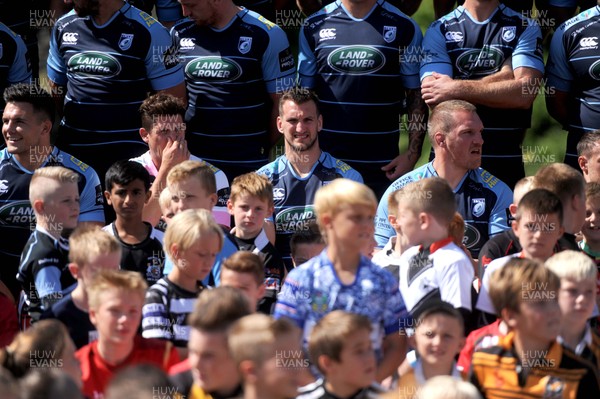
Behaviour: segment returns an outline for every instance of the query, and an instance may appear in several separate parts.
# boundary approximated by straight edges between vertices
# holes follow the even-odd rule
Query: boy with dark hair
[[[243,251],[251,251],[260,256],[264,263],[265,277],[265,295],[259,306],[259,311],[266,314],[271,314],[285,274],[285,269],[282,258],[276,248],[270,242],[264,227],[264,220],[273,214],[273,188],[269,180],[262,175],[252,172],[235,177],[232,183],[230,197],[227,203],[227,207],[234,220],[235,226],[230,232],[239,249]]]
[[[501,268],[511,259],[515,257],[545,261],[553,255],[557,242],[564,232],[563,221],[563,209],[560,198],[547,189],[533,189],[523,196],[518,206],[512,228],[522,247],[522,252],[493,260],[487,267],[482,279],[482,285],[479,293],[476,308],[487,314],[484,321],[487,325],[495,319],[489,315],[497,315],[489,296],[491,277],[495,271]]]
[[[317,366],[325,378],[302,388],[297,399],[340,398],[348,399],[369,397],[383,392],[382,388],[375,383],[376,364],[375,355],[371,344],[370,335],[372,329],[370,320],[365,316],[337,310],[328,314],[319,321],[311,333],[309,341],[309,353],[312,363]]]
[[[149,285],[156,283],[163,275],[165,256],[163,249],[163,233],[155,229],[150,223],[143,221],[143,209],[150,196],[150,177],[147,171],[137,162],[122,160],[114,163],[108,170],[105,177],[105,190],[104,194],[108,205],[112,206],[116,215],[116,220],[102,229],[113,235],[120,243],[122,247],[121,269],[139,272]]]
[[[265,292],[265,267],[262,260],[257,254],[246,251],[238,251],[226,259],[222,264],[221,279],[221,286],[230,286],[241,290],[247,297],[250,303],[258,307],[264,296]]]
[[[431,378],[442,375],[447,375],[457,379],[463,379],[456,365],[455,358],[465,343],[464,322],[461,313],[450,304],[440,301],[430,303],[427,308],[422,311],[416,322],[415,334],[411,338],[418,354],[418,358],[409,371],[401,376],[398,382],[399,399],[406,399],[413,398],[424,383]]]
[[[326,245],[317,225],[315,222],[310,222],[307,230],[299,230],[293,233],[290,239],[291,258],[294,268],[308,261],[322,252]]]
[[[561,315],[557,299],[561,280],[538,260],[532,259],[511,259],[505,266],[494,272],[490,289],[490,297],[497,312],[510,328],[509,334],[497,339],[497,343],[475,351],[472,362],[470,379],[486,399],[494,399],[510,397],[530,397],[535,398],[556,397],[580,399],[596,397],[600,396],[599,382],[594,366],[569,350],[565,350],[556,340],[561,327]]]

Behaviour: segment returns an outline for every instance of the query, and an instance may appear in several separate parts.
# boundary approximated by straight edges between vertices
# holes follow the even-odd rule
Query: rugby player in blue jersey
[[[177,23],[170,32],[178,46],[178,56],[184,68],[189,101],[186,119],[188,147],[192,153],[223,170],[230,180],[239,175],[254,171],[268,162],[269,149],[280,137],[275,126],[279,98],[283,90],[292,86],[295,80],[294,61],[286,35],[283,30],[257,13],[236,5],[232,0],[180,0],[184,16],[190,17]]]
[[[427,108],[422,100],[418,75],[421,52],[422,34],[418,24],[385,0],[337,0],[306,19],[300,33],[298,68],[300,85],[315,90],[320,99],[321,110],[325,122],[319,139],[321,147],[345,162],[360,172],[366,184],[379,196],[392,181],[413,168],[420,156],[425,135],[427,118]],[[408,112],[406,125],[409,137],[409,149],[399,156],[400,119]]]
[[[484,126],[483,138],[486,143],[486,151],[482,158],[482,166],[508,184],[512,188],[517,181],[525,175],[521,145],[527,129],[531,123],[532,106],[542,80],[544,70],[541,29],[535,20],[529,19],[502,4],[497,0],[466,0],[464,5],[436,21],[428,28],[423,41],[423,58],[420,71],[423,99],[431,107],[450,99],[465,100],[477,106],[477,112]]]
[[[314,201],[316,190],[337,178],[343,177],[362,183],[363,179],[359,173],[343,162],[336,159],[328,153],[321,150],[319,143],[319,133],[323,125],[323,118],[319,110],[317,97],[313,91],[300,88],[294,88],[284,92],[279,103],[280,115],[277,119],[277,128],[284,138],[285,154],[260,169],[257,173],[265,175],[273,184],[274,210],[273,214],[276,236],[275,244],[289,271],[293,267],[290,251],[290,238],[296,231],[309,231],[312,222],[317,222],[314,210]]]
[[[78,218],[79,224],[85,223],[104,226],[103,199],[99,178],[93,168],[69,154],[50,144],[50,135],[55,115],[54,103],[49,93],[36,85],[20,83],[9,87],[4,92],[4,100],[6,104],[2,118],[2,134],[8,146],[0,152],[0,230],[0,278],[11,290],[14,295],[18,295],[20,288],[16,281],[16,274],[22,250],[35,226],[35,217],[29,201],[29,184],[35,169],[47,166],[62,166],[76,172],[79,176],[80,213]]]
[[[164,91],[177,97],[185,98],[182,69],[177,60],[169,31],[148,14],[121,0],[72,0],[75,9],[56,22],[51,34],[48,61],[48,77],[55,86],[66,86],[66,88],[55,88],[55,93],[65,94],[63,118],[59,131],[57,144],[71,153],[90,162],[102,178],[110,166],[118,160],[127,159],[146,151],[147,147],[140,137],[138,131],[141,122],[138,110],[149,91]]]
[[[375,237],[379,248],[382,248],[395,233],[388,220],[388,211],[387,206],[389,195],[413,181],[428,177],[438,176],[447,180],[454,192],[459,211],[465,222],[465,234],[463,242],[473,257],[477,258],[479,251],[491,236],[508,229],[508,209],[512,201],[512,192],[506,184],[481,167],[482,147],[484,142],[482,138],[483,126],[475,107],[470,103],[460,100],[450,100],[437,105],[432,112],[429,125],[429,137],[436,156],[433,161],[422,166],[396,180],[381,197],[375,219]]]
[[[25,44],[21,37],[16,34],[5,25],[0,22],[0,92],[4,92],[4,89],[10,85],[21,82],[24,83],[28,82],[32,76],[32,72],[30,58]],[[0,98],[0,112],[2,112],[4,105],[4,101]],[[0,146],[3,147],[2,142]]]

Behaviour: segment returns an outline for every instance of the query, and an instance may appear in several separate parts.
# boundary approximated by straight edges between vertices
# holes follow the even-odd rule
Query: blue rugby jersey
[[[110,158],[120,153],[114,150],[126,148],[133,156],[148,149],[137,132],[142,123],[138,110],[149,91],[168,89],[183,82],[182,68],[177,61],[171,39],[166,29],[151,16],[126,3],[103,25],[98,27],[91,17],[80,18],[73,10],[58,20],[52,31],[48,61],[48,77],[54,82],[67,88],[62,125],[69,130],[69,146],[93,147],[105,152],[104,157]]]
[[[548,86],[564,92],[569,92],[573,102],[562,105],[568,109],[568,125],[566,129],[580,136],[587,131],[591,131],[600,128],[600,53],[599,49],[600,25],[600,8],[596,6],[581,13],[562,24],[555,32],[551,43],[547,67]]]
[[[497,9],[486,21],[480,22],[476,21],[463,6],[459,6],[452,12],[431,24],[426,33],[423,42],[424,55],[420,70],[421,80],[435,72],[450,76],[455,79],[463,79],[476,80],[498,72],[506,61],[510,60],[513,70],[524,66],[544,72],[541,30],[536,22],[500,4]],[[477,105],[477,112],[486,130],[515,130],[529,128],[531,120],[531,109],[499,109]]]
[[[344,162],[334,158],[326,152],[322,152],[319,158],[307,176],[301,178],[293,169],[285,155],[279,157],[274,161],[260,168],[256,173],[264,175],[270,180],[273,186],[274,208],[273,216],[276,233],[276,240],[275,245],[277,250],[282,257],[289,271],[292,267],[289,241],[295,231],[308,231],[311,221],[316,221],[313,204],[316,191],[321,187],[339,177],[347,178],[358,182],[363,183],[361,175]]]
[[[187,138],[190,151],[210,163],[225,171],[229,178],[233,178],[243,171],[249,172],[257,169],[268,162],[269,127],[272,105],[269,93],[279,93],[294,85],[294,61],[287,38],[282,29],[255,12],[243,8],[224,29],[217,30],[207,26],[199,26],[189,18],[178,22],[170,32],[179,48],[178,57],[184,68],[189,104],[185,119],[187,126]]]
[[[4,24],[0,23],[0,94],[3,93],[5,88],[13,84],[24,82],[27,83],[32,77],[32,72],[30,58],[25,44],[22,38],[12,31]],[[0,98],[0,115],[4,108],[5,104],[2,98]]]
[[[509,228],[508,215],[508,210],[513,198],[512,192],[506,184],[482,168],[478,168],[467,172],[457,187],[453,189],[459,212],[465,221],[465,233],[463,242],[470,251],[473,257],[477,258],[480,250],[490,237]],[[410,183],[417,180],[438,175],[431,162],[406,174],[393,182],[383,195],[379,203],[375,219],[375,237],[378,247],[383,247],[396,233],[388,221],[388,199],[390,194]]]
[[[363,174],[363,169],[373,165],[377,170],[399,155],[399,122],[405,98],[404,89],[418,89],[420,85],[418,76],[422,34],[416,22],[385,1],[378,0],[371,11],[362,19],[351,17],[342,4],[341,0],[337,0],[306,19],[300,33],[299,46],[298,74],[301,85],[315,89],[320,99],[320,107],[324,120],[324,125],[319,137],[321,147],[359,170],[368,184],[372,177]],[[377,173],[377,177],[385,179],[383,172]]]

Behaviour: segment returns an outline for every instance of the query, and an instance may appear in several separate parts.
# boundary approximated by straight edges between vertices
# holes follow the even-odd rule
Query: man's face
[[[32,105],[24,102],[11,102],[6,104],[3,115],[2,133],[9,153],[24,156],[39,154],[42,155],[42,146],[49,144],[49,137],[52,125],[50,121],[41,114],[36,114]]]
[[[600,143],[594,146],[592,150],[589,154],[580,156],[578,160],[581,169],[583,173],[584,179],[588,182],[600,182]]]
[[[98,15],[99,11],[99,0],[69,0],[64,3],[73,3],[74,9],[79,17],[94,16]]]
[[[302,104],[297,104],[289,100],[283,104],[283,113],[277,119],[277,125],[278,129],[284,136],[285,141],[290,148],[296,152],[309,151],[318,141],[318,133],[322,127],[322,116],[317,114],[317,108],[313,100]]]
[[[142,138],[148,145],[152,158],[162,159],[162,154],[169,141],[179,141],[185,139],[185,124],[182,119],[181,115],[156,115],[150,131],[144,131]]]
[[[217,23],[218,17],[218,11],[215,5],[215,0],[179,0],[180,5],[181,4],[184,17],[188,17],[194,21],[197,25],[204,26],[213,26]]]
[[[449,158],[452,164],[459,168],[469,170],[478,168],[481,164],[482,149],[483,141],[482,135],[483,125],[477,114],[464,111],[460,111],[455,114],[455,125],[454,129],[447,133],[443,142],[439,145],[446,150]]]

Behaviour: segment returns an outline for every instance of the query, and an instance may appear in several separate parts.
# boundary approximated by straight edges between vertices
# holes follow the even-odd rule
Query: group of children
[[[295,268],[287,271],[271,240],[267,220],[273,211],[273,187],[267,179],[253,172],[234,178],[226,207],[235,222],[232,230],[218,223],[211,213],[218,199],[214,171],[201,161],[186,160],[173,167],[166,177],[167,187],[160,193],[153,192],[149,172],[136,161],[118,161],[106,172],[104,197],[117,216],[105,229],[77,228],[78,205],[77,176],[61,166],[37,169],[30,183],[30,200],[36,216],[36,228],[25,248],[18,277],[25,291],[21,312],[24,331],[0,353],[0,364],[18,379],[36,366],[31,356],[60,364],[87,398],[118,397],[131,388],[117,376],[129,366],[147,362],[159,368],[156,380],[169,371],[174,392],[154,392],[155,397],[288,399],[384,397],[386,389],[403,398],[511,398],[599,398],[600,339],[589,320],[598,316],[596,261],[600,255],[600,183],[586,183],[578,172],[563,164],[551,164],[516,186],[512,229],[492,240],[479,269],[462,242],[463,226],[450,185],[437,176],[412,182],[389,197],[389,220],[397,235],[371,259],[377,199],[368,186],[340,177],[317,191],[314,205],[318,225],[292,236],[290,245]],[[164,233],[144,220],[144,205],[156,195],[167,227]],[[130,382],[143,392],[149,373],[132,371]],[[62,236],[72,230],[68,242]]]

